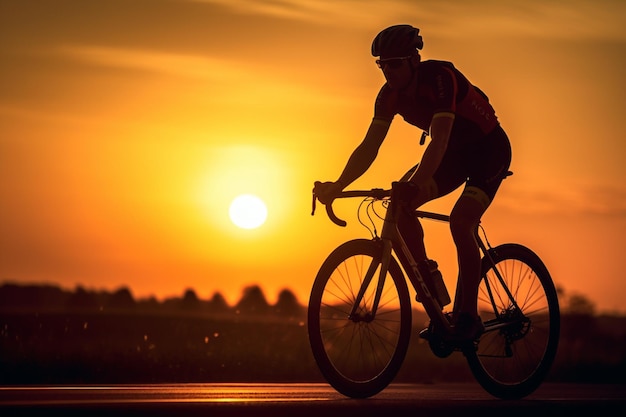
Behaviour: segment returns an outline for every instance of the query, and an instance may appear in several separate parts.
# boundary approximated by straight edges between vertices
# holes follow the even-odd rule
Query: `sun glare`
[[[232,222],[237,226],[244,229],[252,229],[257,228],[264,224],[268,214],[266,205],[259,197],[249,194],[243,194],[236,197],[232,202],[229,209],[229,215]]]

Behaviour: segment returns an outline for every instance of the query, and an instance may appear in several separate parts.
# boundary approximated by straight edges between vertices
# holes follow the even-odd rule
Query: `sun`
[[[254,229],[259,227],[265,223],[268,214],[266,205],[262,199],[257,196],[250,194],[243,194],[238,196],[231,202],[229,210],[229,215],[232,222],[237,226],[244,229]]]

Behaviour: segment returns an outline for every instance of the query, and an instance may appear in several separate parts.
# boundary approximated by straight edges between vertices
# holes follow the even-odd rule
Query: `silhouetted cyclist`
[[[486,95],[478,88],[470,83],[450,62],[431,60],[422,61],[419,52],[424,45],[418,29],[409,25],[395,25],[382,30],[373,41],[371,51],[386,80],[376,99],[374,116],[364,139],[353,152],[337,181],[321,183],[314,190],[322,203],[328,203],[337,194],[367,171],[375,159],[395,115],[400,114],[405,121],[423,130],[422,144],[428,131],[431,139],[420,162],[392,186],[392,208],[402,237],[409,247],[421,273],[428,274],[436,272],[436,263],[429,261],[425,251],[423,228],[412,212],[424,203],[447,194],[464,184],[464,188],[451,213],[450,229],[458,252],[459,278],[452,317],[455,338],[462,341],[477,338],[485,329],[477,312],[477,295],[480,278],[480,254],[474,234],[481,217],[492,201],[502,181],[507,174],[511,159],[511,150],[508,137],[500,125]],[[428,333],[423,331],[423,337],[428,337]]]

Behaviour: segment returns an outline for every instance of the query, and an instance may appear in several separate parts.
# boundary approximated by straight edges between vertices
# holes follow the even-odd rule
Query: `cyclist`
[[[371,51],[386,80],[376,99],[373,119],[362,142],[354,150],[337,181],[317,184],[314,191],[320,202],[327,204],[346,187],[366,172],[374,161],[395,115],[400,114],[405,121],[423,130],[422,143],[428,131],[431,139],[420,162],[392,186],[392,210],[401,236],[409,248],[422,274],[432,273],[424,245],[424,232],[414,213],[415,209],[429,201],[448,194],[464,184],[464,189],[450,214],[450,227],[458,256],[459,278],[452,316],[453,338],[461,341],[475,339],[485,330],[477,311],[478,288],[480,281],[480,254],[474,233],[481,217],[492,201],[501,182],[507,174],[511,159],[511,148],[507,135],[500,125],[486,95],[449,62],[432,60],[421,61],[420,51],[424,46],[418,28],[408,25],[395,25],[382,30],[373,40]],[[423,337],[428,337],[428,332],[422,332]]]

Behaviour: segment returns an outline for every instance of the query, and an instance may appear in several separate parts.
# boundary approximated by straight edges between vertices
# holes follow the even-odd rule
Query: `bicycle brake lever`
[[[311,213],[312,217],[315,213],[316,207],[316,202],[317,198],[315,192],[315,187],[316,187],[322,182],[318,181],[315,181],[314,183],[314,187],[312,190],[312,211]]]

